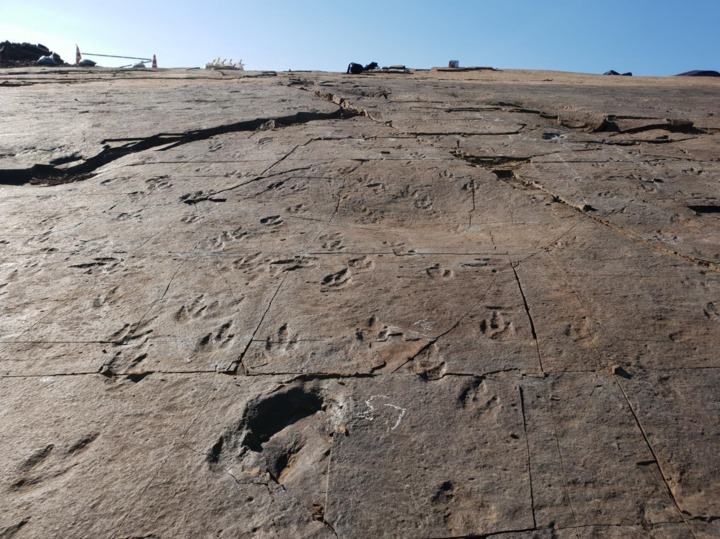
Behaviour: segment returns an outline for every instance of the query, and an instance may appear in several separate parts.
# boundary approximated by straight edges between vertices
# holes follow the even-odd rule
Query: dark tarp
[[[602,74],[604,75],[608,75],[625,76],[632,76],[632,72],[620,73],[614,70],[610,70]]]
[[[55,66],[59,65],[57,63],[52,56],[43,56],[37,60],[35,64],[41,66]]]
[[[378,65],[375,61],[363,67],[362,65],[357,63],[351,62],[347,69],[346,74],[359,74],[365,71],[369,71],[377,69]]]
[[[708,70],[694,70],[688,71],[675,76],[692,76],[696,77],[700,76],[705,77],[720,77],[720,73],[718,71]]]

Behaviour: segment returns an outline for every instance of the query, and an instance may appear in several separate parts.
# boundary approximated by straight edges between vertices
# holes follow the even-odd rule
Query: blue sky
[[[74,62],[75,42],[86,52],[146,57],[156,53],[160,67],[199,67],[216,57],[242,59],[248,69],[344,71],[350,61],[366,64],[375,60],[381,65],[401,64],[416,68],[443,66],[452,58],[467,66],[490,66],[507,69],[541,69],[596,73],[612,69],[659,77],[694,69],[720,70],[720,0],[459,0],[455,1],[387,0],[337,1],[323,0],[177,0],[171,1],[41,0],[0,0],[0,40],[39,42],[57,51],[66,61]],[[123,61],[101,60],[102,65],[120,65]]]

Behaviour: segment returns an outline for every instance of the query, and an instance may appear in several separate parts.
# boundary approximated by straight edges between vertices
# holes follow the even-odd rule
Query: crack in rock
[[[340,108],[330,113],[314,112],[299,112],[293,115],[269,119],[260,118],[176,134],[168,134],[162,133],[138,139],[107,139],[101,142],[105,145],[99,153],[78,164],[63,169],[58,165],[36,164],[29,168],[0,170],[0,185],[25,185],[29,184],[56,185],[71,183],[88,179],[99,168],[128,155],[165,145],[177,146],[210,138],[215,136],[238,132],[262,130],[264,126],[272,125],[276,128],[285,127],[322,120],[342,119],[365,114],[351,105],[340,99]],[[107,144],[109,142],[128,142],[122,146],[114,147]]]

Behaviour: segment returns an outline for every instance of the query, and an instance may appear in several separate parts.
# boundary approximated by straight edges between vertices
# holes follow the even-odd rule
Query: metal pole
[[[113,55],[109,55],[92,53],[87,53],[83,52],[82,55],[85,56],[91,56],[108,57],[112,58],[133,59],[148,62],[152,61],[153,60],[147,58],[131,57]]]

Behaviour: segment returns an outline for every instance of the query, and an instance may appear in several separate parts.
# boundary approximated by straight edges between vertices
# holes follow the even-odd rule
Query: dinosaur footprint
[[[366,255],[359,258],[352,259],[348,261],[348,266],[355,269],[360,270],[367,270],[371,269],[374,265],[373,259]]]
[[[351,281],[351,274],[350,269],[346,267],[339,271],[328,275],[323,278],[322,283],[325,288],[322,289],[322,291],[337,289],[341,289]]]
[[[427,274],[431,279],[447,279],[453,277],[454,273],[452,270],[446,269],[441,268],[439,263],[425,269]]]
[[[490,317],[482,320],[479,325],[479,328],[482,335],[493,340],[504,340],[511,338],[515,335],[515,329],[513,323],[505,320],[502,314],[499,310],[492,310]]]
[[[204,295],[200,295],[193,300],[189,305],[182,305],[175,315],[176,321],[183,323],[195,318],[206,317],[216,317],[220,309],[220,303],[216,300],[210,303],[204,300]]]
[[[197,342],[196,347],[196,351],[212,351],[217,349],[226,348],[233,340],[235,335],[231,331],[232,321],[228,321],[215,331],[209,333],[200,338]]]
[[[338,233],[333,233],[320,236],[319,239],[322,242],[320,247],[324,250],[334,252],[342,250],[345,248],[342,241],[343,239],[342,234]]]
[[[290,335],[287,323],[283,323],[277,331],[274,339],[270,336],[267,337],[265,345],[265,350],[268,352],[286,352],[296,347],[298,340],[298,334]]]
[[[238,241],[248,235],[248,232],[242,230],[242,228],[238,228],[233,231],[223,231],[217,236],[205,240],[199,244],[198,249],[205,251],[221,251],[225,249],[227,245]]]
[[[416,191],[413,195],[415,199],[414,206],[419,209],[428,209],[432,208],[433,202],[429,195],[425,194],[422,198]]]

